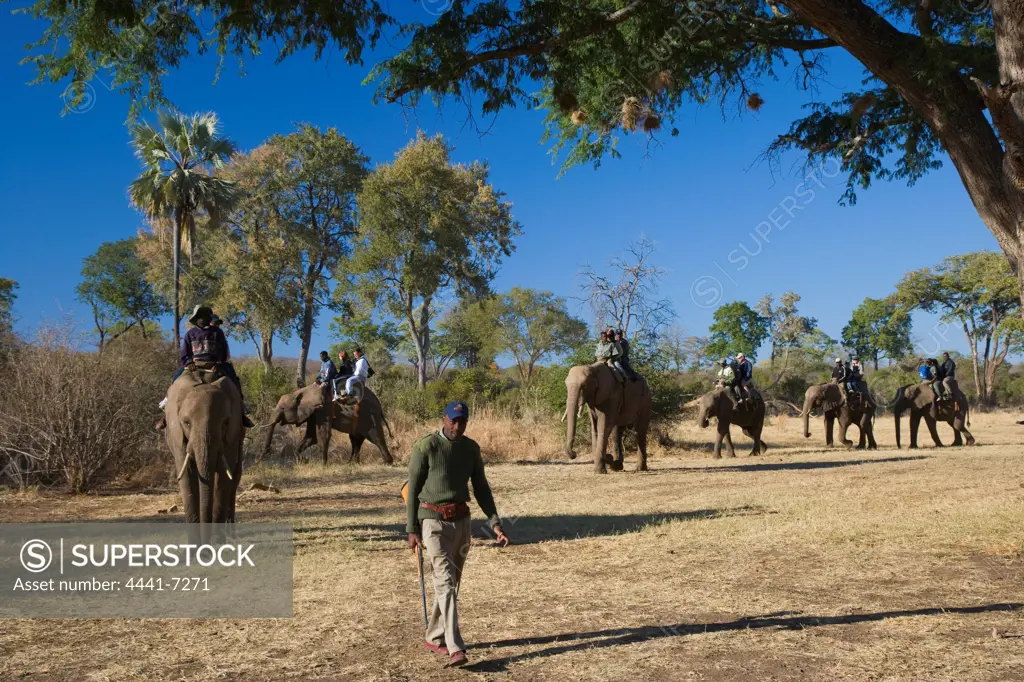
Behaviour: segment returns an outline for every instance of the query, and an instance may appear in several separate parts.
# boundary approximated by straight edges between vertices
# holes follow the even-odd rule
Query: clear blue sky
[[[439,113],[427,104],[417,112],[404,112],[396,105],[372,105],[373,87],[360,84],[375,56],[367,55],[367,67],[348,67],[337,54],[318,62],[302,53],[275,67],[271,55],[247,64],[244,78],[232,61],[214,86],[215,60],[194,60],[166,80],[168,96],[184,111],[216,111],[227,134],[248,150],[272,134],[290,132],[298,121],[339,128],[377,163],[387,161],[422,128],[429,133],[441,132],[455,144],[458,161],[489,160],[494,184],[506,192],[525,231],[494,285],[499,291],[517,285],[550,290],[567,297],[577,293],[579,267],[588,263],[599,267],[643,233],[658,244],[656,263],[668,269],[663,292],[675,302],[680,324],[691,334],[705,334],[714,308],[694,304],[743,300],[754,303],[765,293],[799,292],[802,313],[818,318],[821,328],[837,339],[852,310],[867,296],[884,297],[905,271],[938,263],[944,256],[998,246],[975,212],[950,162],[913,187],[881,183],[862,193],[855,208],[837,205],[844,177],[825,179],[826,189],[808,181],[816,196],[795,197],[802,206],[790,220],[782,208],[803,177],[796,175],[774,176],[758,156],[778,132],[784,131],[810,98],[791,87],[791,73],[759,90],[766,102],[761,111],[723,119],[718,107],[690,107],[676,121],[680,136],[659,135],[663,145],[649,147],[641,134],[621,143],[624,160],[607,159],[598,170],[580,166],[557,180],[559,167],[540,140],[542,112],[519,109],[503,112],[485,137],[464,125],[465,111],[454,105]],[[0,27],[0,87],[6,103],[0,114],[7,135],[0,175],[0,275],[21,283],[16,311],[23,332],[66,311],[89,323],[87,312],[74,298],[82,261],[102,243],[133,235],[143,222],[127,201],[126,188],[139,171],[126,128],[127,100],[94,81],[95,98],[89,111],[61,116],[61,84],[26,85],[35,76],[29,66],[19,66],[23,45],[37,38],[42,28],[26,16],[5,16]],[[817,97],[829,101],[861,79],[859,66],[837,52]],[[759,252],[753,234],[758,225],[773,218],[786,229],[773,227],[759,253],[741,270],[743,251]],[[328,314],[314,331],[313,352],[329,345]],[[926,340],[935,319],[923,315],[915,319],[915,335]],[[942,347],[965,349],[963,337],[954,330]],[[296,355],[297,342],[277,345],[277,355]],[[236,356],[251,352],[236,339]]]

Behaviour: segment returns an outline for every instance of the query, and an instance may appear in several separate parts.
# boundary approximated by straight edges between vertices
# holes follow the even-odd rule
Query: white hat
[[[842,359],[840,357],[836,357],[838,358],[835,358],[835,362],[838,363],[842,362]]]

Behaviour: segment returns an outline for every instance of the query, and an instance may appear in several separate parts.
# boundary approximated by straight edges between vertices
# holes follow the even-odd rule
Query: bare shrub
[[[159,415],[157,404],[164,395],[174,368],[172,351],[166,343],[126,338],[106,347],[102,353],[86,352],[73,324],[67,322],[40,330],[34,341],[21,347],[3,370],[0,409],[0,465],[19,486],[35,483],[59,485],[76,492],[88,491],[102,481],[130,474],[159,456],[160,440],[152,425]]]

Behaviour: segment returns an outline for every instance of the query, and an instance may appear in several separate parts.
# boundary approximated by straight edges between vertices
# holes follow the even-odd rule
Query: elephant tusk
[[[568,408],[566,408],[563,412],[563,414],[560,421],[564,423],[566,419],[568,411]]]
[[[221,457],[221,463],[224,467],[225,472],[228,479],[233,481],[233,477],[229,467],[228,466],[225,457],[222,452]]]
[[[189,461],[192,455],[190,451],[188,451],[182,466],[178,474],[177,473],[176,481],[180,481],[188,467]]]

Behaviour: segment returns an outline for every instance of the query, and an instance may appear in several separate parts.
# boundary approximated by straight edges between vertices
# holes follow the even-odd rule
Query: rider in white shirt
[[[354,367],[354,374],[346,380],[345,391],[345,395],[353,395],[353,386],[357,383],[364,387],[366,381],[369,377],[369,364],[365,357],[361,348],[354,349],[354,355],[356,359]]]

